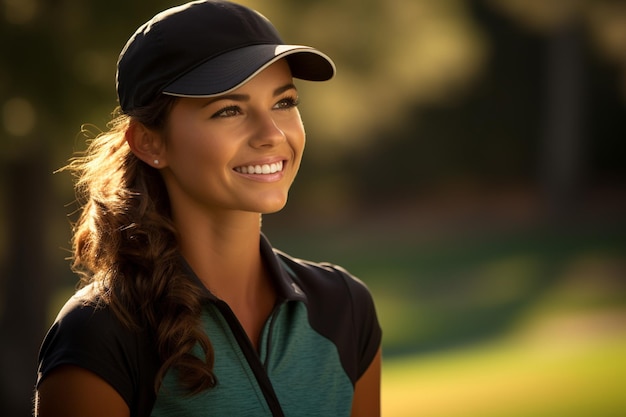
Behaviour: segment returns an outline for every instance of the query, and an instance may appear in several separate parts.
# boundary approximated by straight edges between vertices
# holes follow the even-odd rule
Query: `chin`
[[[270,189],[266,189],[260,192],[247,194],[243,199],[239,200],[240,206],[238,209],[263,214],[268,214],[277,212],[283,209],[287,203],[289,192],[282,187],[275,187]]]
[[[263,214],[269,214],[278,212],[282,210],[286,206],[287,200],[286,196],[283,198],[277,198],[270,200],[266,201],[266,203],[259,207],[259,212]]]

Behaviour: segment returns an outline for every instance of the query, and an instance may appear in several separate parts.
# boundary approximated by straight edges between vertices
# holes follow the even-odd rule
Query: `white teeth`
[[[282,171],[283,167],[283,161],[278,161],[280,162],[270,164],[256,165],[243,166],[235,168],[235,171],[245,174],[271,174]]]

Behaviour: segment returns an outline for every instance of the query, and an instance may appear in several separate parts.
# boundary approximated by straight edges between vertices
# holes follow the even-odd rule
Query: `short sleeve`
[[[348,287],[351,299],[353,330],[355,328],[358,353],[359,353],[357,375],[359,379],[370,366],[382,343],[382,331],[378,319],[374,301],[371,293],[365,283],[350,274],[342,268],[335,265],[335,270],[342,275]]]
[[[151,349],[147,349],[140,336],[142,332],[133,332],[116,319],[106,306],[97,308],[75,295],[65,305],[45,337],[40,350],[37,380],[37,386],[56,368],[63,365],[74,365],[95,373],[113,387],[127,403],[133,416],[138,415],[135,410],[142,407],[140,403],[147,402],[149,408],[154,384],[154,369],[146,368],[150,361]],[[145,380],[152,375],[152,382]]]

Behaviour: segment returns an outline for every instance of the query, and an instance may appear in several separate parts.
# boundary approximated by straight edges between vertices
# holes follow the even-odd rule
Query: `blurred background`
[[[591,416],[626,416],[626,153],[626,2],[595,0],[241,0],[269,17],[289,42],[315,45],[336,59],[337,78],[325,84],[299,82],[308,141],[302,169],[284,212],[264,217],[264,231],[275,246],[295,256],[341,264],[367,283],[375,297],[384,334],[383,409],[385,416]],[[0,329],[0,416],[30,415],[39,344],[63,302],[72,292],[77,280],[69,271],[70,219],[76,207],[69,173],[52,174],[76,151],[84,150],[81,124],[104,130],[116,102],[114,80],[116,57],[130,34],[154,13],[181,2],[160,0],[0,0]]]

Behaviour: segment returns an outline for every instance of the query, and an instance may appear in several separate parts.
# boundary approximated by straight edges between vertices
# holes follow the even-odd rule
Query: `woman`
[[[78,177],[76,188],[84,206],[73,233],[74,269],[80,274],[82,287],[64,306],[41,346],[35,413],[42,417],[101,416],[380,416],[380,391],[381,333],[371,296],[363,284],[340,267],[295,259],[272,248],[260,229],[260,215],[281,210],[300,164],[306,137],[297,107],[298,93],[292,78],[324,82],[334,76],[334,64],[327,56],[310,47],[285,45],[270,22],[253,10],[227,1],[197,1],[164,11],[139,28],[125,46],[118,61],[117,86],[120,110],[109,131],[92,140],[87,151],[67,165]]]

